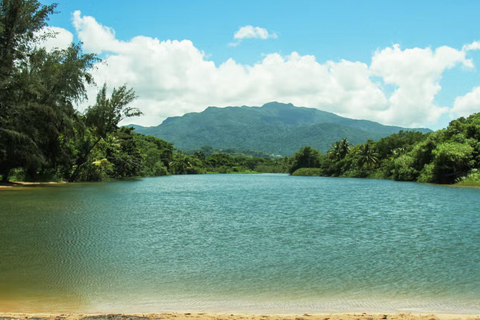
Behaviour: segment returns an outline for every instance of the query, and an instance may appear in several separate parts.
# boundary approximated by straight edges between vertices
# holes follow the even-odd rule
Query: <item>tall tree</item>
[[[76,114],[73,104],[85,98],[86,84],[94,81],[88,72],[97,60],[94,55],[83,54],[79,45],[73,45],[64,50],[56,50],[49,52],[39,46],[39,30],[45,26],[49,15],[53,13],[56,5],[42,6],[38,1],[2,0],[0,5],[0,172],[4,181],[8,180],[11,169],[20,168],[35,174],[39,167],[49,170],[65,167],[69,163],[67,141],[73,134],[73,128],[76,121]]]
[[[43,160],[43,156],[32,136],[23,130],[24,128],[18,120],[19,115],[24,114],[24,108],[33,104],[29,101],[24,100],[24,89],[21,78],[19,66],[25,63],[34,50],[34,44],[38,40],[36,32],[45,26],[49,15],[54,12],[56,4],[48,6],[42,5],[37,0],[0,0],[0,7],[0,172],[4,181],[8,181],[10,170],[16,167],[39,163]]]
[[[30,128],[35,130],[29,134],[43,153],[46,164],[42,166],[42,170],[57,170],[66,171],[71,161],[72,153],[70,140],[74,138],[75,134],[74,128],[79,125],[78,117],[74,104],[86,98],[86,84],[92,84],[93,80],[89,72],[93,65],[98,60],[94,55],[83,54],[79,45],[72,45],[66,49],[47,52],[43,49],[34,51],[30,56],[27,62],[21,65],[21,75],[24,101],[29,101],[26,107],[27,111],[17,117],[28,123],[24,127],[24,131]],[[28,118],[36,119],[33,123]]]
[[[357,163],[359,167],[363,167],[364,165],[369,168],[374,167],[378,167],[379,163],[378,154],[375,149],[375,144],[372,140],[368,140],[365,144],[361,145],[358,151],[358,163]]]
[[[130,117],[138,116],[142,114],[139,109],[129,106],[136,98],[135,92],[131,89],[127,89],[126,84],[118,89],[114,88],[110,98],[107,97],[107,87],[105,83],[97,95],[96,104],[88,108],[85,114],[84,119],[90,135],[86,135],[85,139],[81,142],[83,145],[83,150],[79,155],[76,161],[74,170],[68,181],[76,181],[82,167],[87,161],[91,152],[100,141],[107,138],[107,135],[115,132],[119,129],[118,124],[124,119]]]

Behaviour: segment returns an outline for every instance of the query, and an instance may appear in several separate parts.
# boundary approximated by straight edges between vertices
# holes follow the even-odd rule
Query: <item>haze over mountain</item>
[[[199,113],[188,113],[180,117],[170,117],[157,127],[145,127],[134,125],[137,132],[158,137],[174,144],[176,148],[181,150],[198,149],[204,146],[211,146],[215,148],[231,148],[257,150],[284,156],[292,155],[302,147],[308,145],[313,147],[323,152],[327,152],[333,142],[343,138],[348,138],[351,143],[356,144],[365,142],[369,139],[376,140],[402,130],[417,130],[425,133],[432,131],[428,129],[409,129],[393,126],[387,126],[371,121],[349,119],[327,112],[312,108],[299,107],[289,104],[271,102],[259,107],[228,107],[224,108],[210,107]]]

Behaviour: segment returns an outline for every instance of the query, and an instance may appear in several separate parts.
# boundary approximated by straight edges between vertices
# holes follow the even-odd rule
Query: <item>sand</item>
[[[33,320],[100,320],[104,319],[109,320],[151,320],[164,319],[187,320],[232,320],[236,319],[251,320],[480,320],[480,315],[470,314],[411,314],[407,313],[387,314],[347,313],[319,314],[304,314],[300,315],[288,314],[282,314],[276,315],[268,314],[264,315],[260,314],[227,314],[205,313],[167,313],[145,314],[71,314],[29,313],[0,313],[0,320],[28,319]]]
[[[23,187],[30,187],[41,186],[50,185],[65,184],[68,182],[5,182],[0,182],[0,190],[3,189],[9,189]]]

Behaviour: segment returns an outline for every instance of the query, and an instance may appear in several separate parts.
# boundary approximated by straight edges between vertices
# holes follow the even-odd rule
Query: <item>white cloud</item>
[[[277,38],[277,35],[274,33],[269,33],[266,29],[258,27],[254,27],[250,25],[247,26],[241,27],[234,35],[235,40],[236,39],[244,39],[251,38],[260,39]]]
[[[234,35],[234,39],[238,40],[236,41],[238,42],[233,42],[228,45],[232,46],[236,46],[239,45],[241,40],[246,39],[263,39],[263,40],[271,38],[276,38],[278,37],[276,33],[270,33],[267,29],[258,27],[254,27],[250,25],[246,25],[248,26],[241,27]]]
[[[44,36],[44,39],[41,40],[39,44],[40,47],[44,47],[48,51],[55,49],[64,49],[70,46],[73,40],[73,34],[67,30],[62,28],[56,27],[48,27],[44,27],[39,32],[38,30],[37,35],[41,37]]]
[[[92,71],[97,83],[101,85],[105,82],[112,88],[126,83],[135,90],[139,98],[133,105],[143,110],[144,116],[126,121],[146,125],[157,125],[167,117],[180,116],[188,112],[199,112],[210,106],[220,107],[245,105],[260,106],[267,102],[278,101],[332,112],[352,118],[373,120],[386,124],[408,126],[428,126],[435,123],[448,109],[435,103],[435,96],[441,88],[439,83],[444,71],[458,65],[473,66],[470,60],[465,58],[465,50],[458,50],[448,47],[441,47],[434,50],[427,48],[402,49],[397,45],[375,52],[371,64],[342,60],[337,62],[329,61],[320,64],[312,55],[301,55],[295,52],[285,56],[275,53],[266,55],[263,60],[253,65],[242,65],[231,59],[217,66],[189,41],[162,41],[140,35],[128,41],[118,41],[112,29],[102,26],[92,17],[82,16],[77,11],[74,15],[74,24],[86,52],[109,53],[108,57]],[[383,88],[384,84],[394,86],[394,92],[388,95]],[[94,102],[95,90],[91,89],[90,96]]]
[[[104,26],[96,22],[95,18],[88,16],[81,17],[81,12],[77,10],[73,14],[73,24],[78,34],[79,39],[83,44],[83,49],[88,52],[99,54],[103,51],[119,51],[122,46],[122,42],[116,40],[114,30],[108,27]]]
[[[476,41],[472,43],[464,46],[463,49],[464,51],[479,50],[480,50],[480,41]]]
[[[452,111],[454,113],[458,116],[467,116],[473,113],[480,112],[480,87],[476,87],[470,92],[463,96],[457,97],[454,102],[454,105]]]
[[[441,90],[440,81],[444,71],[459,64],[469,67],[473,65],[470,60],[466,59],[464,51],[444,46],[433,50],[429,48],[424,49],[418,48],[401,50],[397,44],[390,48],[386,48],[374,54],[370,68],[373,74],[382,78],[385,83],[394,85],[396,88],[389,98],[388,108],[376,116],[385,123],[412,126],[422,126],[435,123],[442,115],[448,112],[448,108],[436,105],[434,97]]]

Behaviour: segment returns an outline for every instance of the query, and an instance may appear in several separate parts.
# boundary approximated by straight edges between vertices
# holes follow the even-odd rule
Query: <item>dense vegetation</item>
[[[259,107],[232,107],[222,108],[210,107],[199,113],[189,113],[179,117],[172,117],[165,120],[161,125],[154,127],[146,127],[136,126],[136,132],[156,136],[171,142],[180,150],[193,149],[206,145],[216,148],[235,148],[245,150],[261,150],[271,154],[286,156],[291,156],[302,146],[309,145],[325,153],[332,143],[342,138],[348,138],[351,142],[356,144],[365,142],[369,139],[376,140],[404,129],[399,127],[385,126],[375,122],[363,120],[355,120],[341,117],[331,113],[311,108],[297,107],[290,104],[272,102]],[[423,132],[431,132],[427,129],[418,129]]]
[[[390,179],[402,181],[413,181],[446,184],[451,184],[456,182],[460,185],[471,186],[480,184],[480,177],[478,171],[480,164],[480,112],[465,118],[460,118],[451,122],[447,128],[434,132],[426,134],[410,131],[402,131],[381,139],[377,142],[370,140],[363,144],[351,145],[347,139],[339,140],[333,144],[326,155],[310,147],[304,147],[291,158],[289,172],[294,175],[302,175]]]

